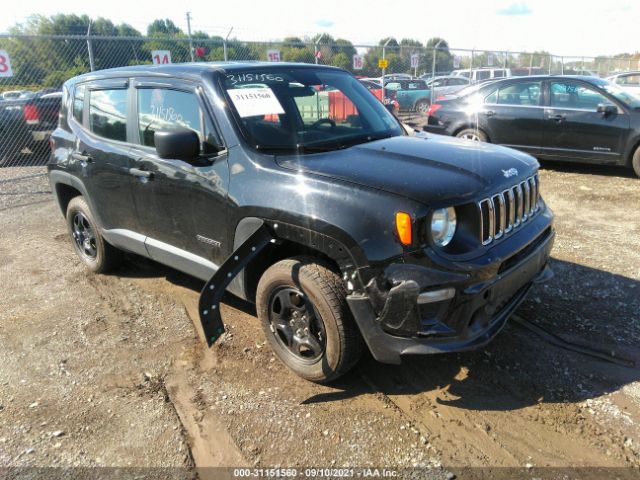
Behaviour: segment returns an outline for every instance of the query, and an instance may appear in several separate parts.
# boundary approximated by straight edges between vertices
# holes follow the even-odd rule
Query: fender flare
[[[225,292],[234,279],[271,243],[286,240],[298,243],[319,251],[336,261],[342,272],[347,275],[351,272],[350,280],[357,281],[362,284],[355,262],[348,247],[339,241],[321,233],[302,227],[276,221],[260,219],[255,217],[247,217],[240,222],[236,230],[238,234],[234,242],[234,251],[223,263],[216,272],[206,283],[201,292],[199,300],[199,316],[207,345],[211,347],[224,332],[225,328],[220,313],[220,303]]]
[[[62,214],[66,216],[66,212],[62,208],[61,200],[58,196],[58,193],[56,187],[59,184],[70,186],[80,192],[89,206],[99,227],[103,230],[103,223],[98,210],[96,209],[91,196],[89,195],[83,182],[76,176],[70,173],[60,170],[49,170],[49,179],[53,194],[60,209]]]

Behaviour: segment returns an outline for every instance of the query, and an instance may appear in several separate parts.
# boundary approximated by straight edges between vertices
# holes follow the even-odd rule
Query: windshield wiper
[[[332,150],[334,149],[324,146],[318,146],[299,144],[273,145],[266,144],[262,145],[261,144],[254,146],[257,150],[265,152],[289,152],[302,153],[323,152]]]

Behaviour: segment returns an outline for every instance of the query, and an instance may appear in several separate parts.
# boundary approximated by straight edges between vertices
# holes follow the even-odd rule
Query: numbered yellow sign
[[[387,59],[384,58],[380,58],[378,61],[378,66],[380,69],[384,69],[388,68],[389,63]]]

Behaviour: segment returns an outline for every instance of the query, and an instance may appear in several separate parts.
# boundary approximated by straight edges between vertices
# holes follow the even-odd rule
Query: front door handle
[[[130,168],[129,171],[130,174],[140,178],[151,179],[153,178],[153,172],[147,171],[148,170],[143,170],[136,168]]]
[[[84,153],[72,152],[71,157],[75,160],[82,162],[91,163],[93,160],[91,156],[87,155]]]
[[[559,123],[565,120],[566,118],[566,116],[564,115],[558,114],[556,115],[551,115],[550,114],[549,119]]]
[[[488,117],[494,116],[496,113],[495,111],[489,110],[487,111],[485,111],[484,114]]]

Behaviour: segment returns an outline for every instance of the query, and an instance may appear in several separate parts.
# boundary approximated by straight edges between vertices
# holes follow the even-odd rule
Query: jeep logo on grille
[[[502,172],[505,178],[508,178],[519,175],[518,174],[518,170],[515,168],[511,168],[507,170],[502,170]]]

